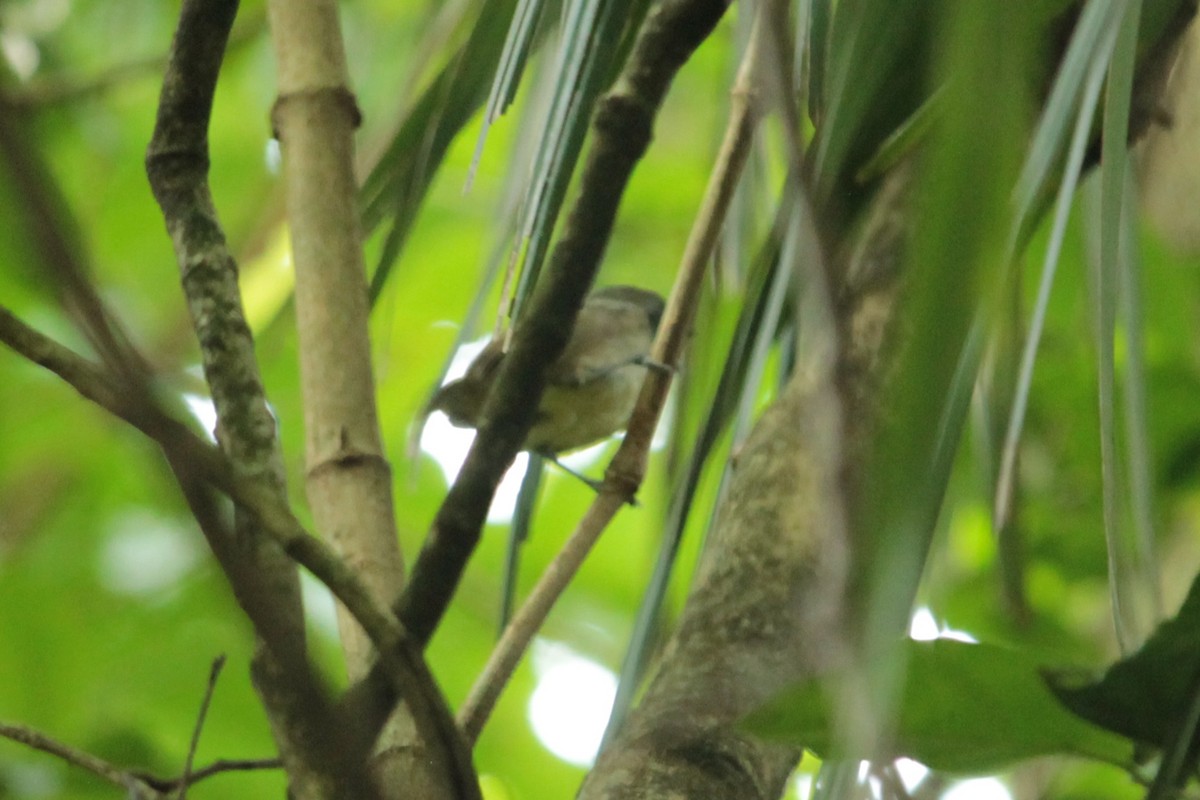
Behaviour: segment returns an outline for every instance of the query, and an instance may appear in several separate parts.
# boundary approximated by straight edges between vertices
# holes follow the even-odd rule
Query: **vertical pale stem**
[[[306,430],[307,495],[317,527],[383,603],[390,603],[402,589],[403,567],[395,531],[389,467],[383,455],[376,411],[368,334],[368,304],[353,168],[353,134],[360,117],[348,84],[347,69],[334,0],[271,0],[269,16],[279,69],[279,93],[272,119],[283,150],[286,198],[296,276],[296,303]],[[351,681],[363,675],[371,660],[370,645],[355,621],[339,608],[344,653]]]

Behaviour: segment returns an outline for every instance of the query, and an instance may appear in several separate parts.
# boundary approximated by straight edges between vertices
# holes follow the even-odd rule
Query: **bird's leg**
[[[554,454],[545,452],[539,452],[538,455],[550,462],[566,473],[578,479],[597,492],[601,490],[603,482],[588,477],[576,471],[562,463]]]
[[[584,483],[594,491],[598,493],[603,490],[605,483],[603,480],[598,480],[590,478],[564,464],[552,453],[538,452],[537,455],[550,462],[566,473],[576,478]],[[632,506],[638,506],[637,498],[630,498],[627,502]]]
[[[647,356],[641,356],[634,359],[632,363],[669,375],[675,372],[676,368],[671,365],[656,361],[651,359]]]

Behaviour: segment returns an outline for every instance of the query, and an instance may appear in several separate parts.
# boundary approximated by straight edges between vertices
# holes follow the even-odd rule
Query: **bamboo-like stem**
[[[285,190],[296,279],[296,306],[306,430],[307,496],[318,528],[383,603],[398,596],[403,582],[403,566],[395,529],[389,465],[384,457],[377,417],[368,333],[368,305],[353,165],[353,134],[360,117],[350,90],[336,6],[332,0],[298,3],[278,0],[267,5],[278,66],[279,94],[271,117],[283,150]],[[352,681],[362,675],[372,662],[371,645],[343,608],[340,613],[343,648]]]
[[[534,635],[618,510],[634,497],[644,477],[651,440],[666,400],[673,374],[671,370],[649,370],[622,443],[606,471],[606,483],[579,524],[503,634],[458,714],[459,725],[468,741],[475,741]],[[676,368],[692,325],[703,277],[714,252],[731,201],[748,158],[761,112],[760,91],[761,49],[758,22],[742,62],[732,93],[732,107],[724,139],[683,255],[680,270],[659,327],[650,359]]]
[[[395,527],[390,468],[383,453],[376,408],[368,331],[369,306],[354,174],[353,134],[361,119],[350,89],[335,0],[298,3],[287,0],[270,0],[268,13],[278,66],[279,93],[271,117],[283,151],[285,189],[296,278],[296,302],[306,433],[307,495],[317,527],[379,602],[390,603],[403,588],[404,569]],[[412,719],[398,713],[382,743],[376,780],[384,797],[479,798],[479,789],[469,757],[455,731],[446,731],[444,700],[440,709],[408,703]],[[367,675],[376,660],[372,642],[344,606],[339,608],[339,620],[348,675],[353,682]],[[394,649],[408,641],[396,637],[382,653],[381,666],[390,671],[405,652]],[[372,733],[378,728],[364,723],[362,728]]]

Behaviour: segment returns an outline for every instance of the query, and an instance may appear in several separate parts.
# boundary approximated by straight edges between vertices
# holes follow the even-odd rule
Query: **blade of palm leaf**
[[[514,298],[514,314],[519,313],[520,307],[531,292],[548,252],[551,238],[589,127],[593,102],[607,86],[629,52],[633,36],[650,6],[646,0],[626,5],[607,0],[601,3],[569,2],[562,30],[562,44],[554,72],[561,78],[543,124],[528,193],[523,203],[525,209],[519,245],[524,247],[520,275]]]
[[[1003,288],[1003,307],[998,309],[998,324],[992,327],[988,356],[989,364],[988,379],[981,378],[976,394],[985,417],[979,427],[977,439],[984,445],[981,461],[986,471],[985,487],[995,487],[998,475],[1003,427],[1011,413],[1011,403],[1019,361],[1024,327],[1022,275],[1018,270],[1010,270],[1009,285]],[[1020,625],[1029,620],[1030,608],[1025,588],[1025,551],[1022,528],[1014,514],[1018,506],[1012,496],[1003,516],[1008,523],[994,532],[997,543],[997,559],[1002,595],[1008,611]]]
[[[844,0],[837,5],[831,24],[828,61],[823,95],[826,105],[815,140],[814,185],[814,201],[822,207],[829,200],[844,172],[851,148],[862,133],[864,122],[881,101],[880,90],[888,78],[894,75],[906,41],[920,24],[926,11],[924,4],[891,0]]]
[[[673,492],[658,556],[636,617],[620,672],[612,709],[602,740],[601,749],[616,735],[632,705],[633,698],[642,680],[667,590],[702,473],[721,435],[741,400],[753,384],[747,378],[763,332],[775,329],[768,326],[772,293],[769,289],[779,272],[775,256],[777,246],[769,243],[757,260],[745,300],[714,396],[681,478]]]
[[[979,466],[984,476],[983,485],[994,486],[994,469],[997,452],[994,424],[996,417],[993,405],[997,400],[998,384],[1003,387],[1003,382],[997,380],[996,358],[994,344],[985,350],[976,384],[976,388],[972,401],[970,413],[971,432]]]
[[[1041,201],[1055,172],[1055,165],[1061,161],[1063,144],[1087,74],[1091,69],[1105,30],[1111,33],[1119,0],[1093,0],[1084,7],[1074,31],[1034,134],[1029,153],[1016,184],[1014,196],[1017,212],[1009,249],[1013,255],[1021,251],[1037,219]]]
[[[829,0],[801,0],[798,25],[807,21],[804,38],[797,37],[797,47],[805,47],[806,59],[796,58],[797,65],[804,65],[807,74],[796,83],[807,105],[809,117],[814,123],[819,125],[824,113],[825,84],[827,79],[827,60],[831,13]]]
[[[942,487],[947,485],[964,424],[971,405],[986,341],[985,315],[978,313],[970,329],[950,382],[943,414],[937,427],[931,467],[932,484]],[[939,508],[931,505],[928,527],[933,528]]]
[[[487,0],[469,39],[428,88],[405,118],[392,141],[368,175],[359,194],[364,234],[369,234],[390,215],[391,223],[371,278],[370,295],[372,302],[377,300],[396,261],[434,174],[444,159],[450,143],[484,101],[514,8],[515,0]]]
[[[764,164],[759,151],[756,147],[751,153],[741,181],[733,196],[717,250],[715,275],[719,293],[724,285],[735,291],[743,286],[747,277],[742,267],[742,255],[750,250],[747,243],[754,239],[760,214],[759,209],[760,190],[763,184]]]
[[[497,637],[501,635],[511,618],[516,594],[522,548],[530,533],[537,498],[545,465],[543,457],[529,452],[527,466],[517,496],[509,531],[501,589],[501,604]]]
[[[534,42],[534,32],[545,7],[543,0],[519,0],[499,60],[487,102],[474,156],[468,171],[467,186],[471,186],[491,125],[507,110],[514,97]]]
[[[948,386],[942,411],[935,429],[934,446],[932,450],[928,475],[931,494],[940,497],[941,491],[948,483],[974,393],[986,342],[987,315],[980,311],[972,322]],[[940,509],[940,503],[929,502],[922,505],[924,519],[917,526],[930,531],[934,526]]]
[[[716,250],[714,276],[717,282],[718,295],[723,285],[741,288],[745,278],[740,266],[744,260],[742,255],[750,251],[747,242],[752,241],[755,225],[759,217],[757,206],[762,175],[761,150],[753,145],[745,168],[732,197]],[[744,53],[753,31],[755,14],[737,16],[737,52]],[[730,85],[735,79],[737,61],[733,60],[730,65],[735,73],[729,76]]]
[[[797,109],[807,109],[808,97],[808,77],[812,71],[806,60],[810,57],[812,45],[810,41],[813,25],[813,0],[799,0],[796,4],[795,19],[793,33],[794,52],[792,54],[792,83],[796,87]]]
[[[1011,412],[1005,435],[993,509],[993,523],[995,530],[1008,523],[1004,515],[1012,495],[1017,450],[1022,432],[1037,351],[1044,325],[1050,292],[1056,272],[1072,201],[1079,178],[1085,153],[1089,142],[1092,122],[1109,57],[1115,44],[1116,30],[1111,25],[1109,35],[1094,54],[1087,76],[1075,127],[1067,157],[1067,162],[1057,196],[1055,214],[1050,238],[1044,258],[1037,296],[1020,364]],[[1020,215],[1013,228],[1014,232],[1022,225]]]
[[[1115,343],[1123,209],[1126,185],[1128,125],[1141,4],[1138,0],[1127,0],[1118,27],[1108,78],[1102,121],[1102,155],[1100,171],[1099,258],[1095,273],[1096,289],[1094,293],[1097,347],[1103,523],[1108,560],[1109,589],[1117,641],[1123,655],[1131,652],[1149,632],[1149,620],[1144,625],[1138,619],[1136,598],[1128,595],[1137,591],[1136,582],[1128,575],[1129,567],[1136,562],[1136,553],[1128,553],[1121,532],[1117,501],[1119,485],[1114,400],[1116,387],[1114,347]]]
[[[559,77],[552,100],[538,129],[543,132],[536,150],[529,187],[522,203],[524,210],[517,247],[524,247],[520,262],[520,274],[513,300],[513,315],[517,315],[536,282],[542,264],[548,252],[550,239],[585,136],[589,118],[582,110],[591,108],[594,95],[583,99],[581,83],[588,55],[588,43],[600,10],[600,3],[568,2],[560,36],[559,51],[553,67],[553,74]]]
[[[516,312],[526,296],[515,297],[514,286],[521,254],[521,240],[517,231],[525,215],[524,209],[528,191],[528,177],[537,154],[539,142],[530,137],[515,137],[508,161],[507,176],[504,183],[504,206],[506,210],[506,266],[500,295],[501,311],[497,316],[494,335],[500,335],[505,329],[505,320],[514,321]],[[517,130],[533,130],[541,126],[558,82],[557,76],[549,69],[538,69],[529,93],[529,99],[523,105]]]
[[[1139,584],[1147,594],[1153,620],[1163,617],[1153,517],[1153,483],[1146,409],[1143,329],[1144,324],[1139,261],[1135,242],[1137,234],[1134,218],[1136,189],[1131,174],[1127,179],[1125,188],[1127,199],[1122,217],[1122,247],[1125,252],[1122,260],[1120,312],[1124,322],[1126,345],[1123,374],[1123,390],[1130,502],[1139,568]]]
[[[420,96],[432,78],[445,66],[443,62],[449,54],[451,62],[458,43],[465,39],[474,25],[477,13],[485,0],[450,0],[437,8],[429,7],[430,19],[412,49],[411,62],[415,72],[405,75],[403,85],[396,87],[395,98],[397,109],[409,109]]]
[[[420,150],[427,151],[426,159],[436,163],[448,142],[484,102],[500,56],[517,0],[485,0],[467,40],[451,57],[404,115],[394,136],[369,169],[359,193],[363,226],[366,233],[373,231],[388,214],[395,202],[397,188],[403,181],[414,182],[406,176],[415,170]],[[423,145],[433,132],[437,140]]]
[[[922,159],[916,197],[894,191],[907,211],[917,210],[904,254],[903,315],[912,320],[937,320],[936,324],[914,324],[894,367],[895,381],[887,390],[886,413],[867,455],[860,526],[865,538],[851,591],[861,595],[865,618],[856,642],[859,652],[869,652],[907,630],[922,576],[926,573],[949,474],[978,367],[989,309],[994,305],[992,290],[1001,284],[1004,245],[1011,226],[1010,188],[1018,172],[1027,89],[1023,79],[1034,52],[1009,43],[1033,41],[1027,16],[1012,5],[998,0],[990,3],[955,4],[945,23],[945,48],[940,72],[949,78],[946,117]],[[893,717],[906,665],[898,658],[869,671],[851,670],[837,740],[846,753],[875,751],[879,733]],[[978,137],[992,132],[1001,143],[986,164],[978,159]],[[873,214],[885,213],[897,203],[882,193]],[[888,177],[903,189],[903,171]]]
[[[945,86],[938,88],[899,127],[885,138],[874,154],[855,174],[855,181],[861,184],[865,184],[882,176],[897,166],[912,153],[921,142],[925,140],[938,119],[945,95]]]

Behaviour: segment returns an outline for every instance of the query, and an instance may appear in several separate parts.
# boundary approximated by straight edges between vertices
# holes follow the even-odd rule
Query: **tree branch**
[[[354,133],[362,118],[351,90],[335,0],[295,3],[288,0],[269,0],[267,7],[278,72],[278,95],[270,116],[283,153],[283,176],[296,281],[295,301],[305,422],[306,493],[317,527],[380,602],[391,602],[400,594],[405,575],[395,524],[390,467],[384,455],[377,414],[368,329],[369,308],[354,168]],[[402,717],[387,731],[374,764],[383,797],[400,797],[408,790],[430,798],[478,798],[481,794],[468,752],[454,728],[444,701],[438,695],[436,709],[410,702],[418,742]],[[374,645],[382,646],[377,664],[384,666],[413,654],[395,649],[402,639],[381,645],[368,638],[345,607],[340,607],[339,624],[349,679],[353,682],[369,672],[376,660]],[[434,691],[416,694],[415,700],[429,700],[437,689],[430,679],[423,686]],[[364,726],[373,741],[377,727]],[[392,691],[405,688],[392,681]]]
[[[146,172],[155,197],[161,207],[180,268],[183,289],[199,344],[206,378],[218,416],[217,437],[237,477],[254,478],[283,500],[285,481],[273,418],[268,408],[254,350],[254,341],[242,308],[236,264],[228,250],[207,183],[209,160],[207,133],[217,79],[238,4],[237,0],[189,0],[183,3],[162,86],[155,129],[146,154]],[[257,521],[238,508],[233,543],[209,539],[227,574],[249,567],[259,576],[253,589],[237,580],[232,581],[247,612],[253,602],[260,614],[252,614],[263,642],[255,656],[255,683],[266,706],[273,735],[287,764],[294,790],[303,798],[309,791],[296,785],[298,776],[316,768],[318,753],[306,750],[299,738],[314,735],[304,707],[313,703],[288,692],[301,686],[288,678],[308,671],[302,604],[296,567],[270,538],[262,534]],[[204,507],[203,487],[182,485],[194,511]],[[167,449],[168,460],[182,480],[185,466]],[[202,528],[217,536],[219,521],[201,522]],[[336,784],[336,775],[324,779]]]
[[[162,794],[145,779],[86,752],[67,745],[33,729],[24,726],[0,723],[0,736],[54,756],[72,765],[90,772],[127,793],[128,797],[138,800],[157,800]]]
[[[512,344],[482,416],[483,420],[464,464],[437,515],[396,611],[416,640],[427,644],[445,611],[478,541],[495,488],[515,457],[534,421],[549,365],[563,352],[582,303],[594,280],[628,179],[650,142],[653,120],[677,71],[713,29],[727,8],[723,0],[666,0],[648,17],[630,58],[615,87],[599,100],[593,120],[594,141],[580,179],[580,192],[525,315],[515,329]],[[346,704],[356,718],[378,727],[395,700],[381,676],[373,672],[346,694]]]
[[[401,616],[417,639],[427,642],[445,610],[476,543],[497,484],[519,450],[535,419],[547,368],[564,350],[579,310],[597,272],[625,186],[633,170],[650,143],[653,119],[676,72],[716,25],[726,6],[719,0],[671,0],[658,7],[648,19],[618,84],[599,100],[593,121],[594,142],[580,180],[580,192],[525,316],[515,330],[512,343],[483,414],[483,422],[461,470],[437,516],[400,605]]]
[[[404,569],[395,526],[390,467],[384,455],[378,423],[368,330],[369,308],[353,162],[353,135],[361,117],[350,88],[336,2],[328,0],[304,3],[270,0],[268,12],[278,71],[278,97],[272,110],[272,123],[284,155],[283,177],[296,278],[295,302],[306,441],[306,491],[317,529],[345,559],[356,566],[368,587],[385,603],[393,602],[403,587]],[[374,653],[352,620],[339,611],[341,636],[350,680],[356,680],[369,669]]]
[[[667,397],[674,372],[667,370],[649,370],[620,446],[606,471],[606,482],[588,511],[503,634],[458,714],[459,724],[468,740],[475,741],[534,635],[613,517],[635,494],[644,477],[651,441]],[[725,137],[685,249],[675,287],[665,309],[649,359],[676,369],[690,333],[703,278],[711,261],[730,204],[750,152],[761,111],[758,81],[761,50],[759,43],[761,25],[757,23],[732,92],[734,100]]]
[[[682,796],[772,800],[778,797],[801,753],[791,748],[765,743],[739,731],[734,723],[785,685],[846,662],[852,645],[849,624],[854,612],[847,602],[853,552],[851,524],[857,461],[874,417],[875,387],[888,366],[880,351],[891,323],[899,269],[859,286],[828,285],[829,275],[862,274],[854,269],[828,269],[809,204],[798,181],[788,183],[795,195],[786,250],[801,256],[777,269],[795,269],[804,284],[804,310],[798,311],[806,345],[782,394],[762,416],[736,455],[728,491],[708,539],[684,612],[642,701],[597,760],[580,793],[582,800],[653,798],[674,791]],[[892,227],[866,225],[863,245],[845,257],[867,259],[885,245],[900,248]],[[891,207],[878,212],[890,221]]]
[[[421,732],[435,745],[447,750],[458,779],[469,787],[462,796],[468,798],[473,774],[469,753],[418,647],[389,610],[378,604],[354,571],[325,544],[308,533],[271,488],[249,478],[235,479],[224,454],[153,405],[133,402],[103,370],[23,323],[0,305],[0,341],[25,358],[55,373],[88,399],[132,425],[158,443],[178,473],[186,491],[196,492],[196,478],[217,487],[257,520],[263,533],[274,539],[285,553],[313,573],[350,611],[383,656],[377,668],[381,680],[388,681],[389,691],[406,699]],[[364,753],[378,729],[368,729],[352,716],[336,716],[317,727],[341,732],[337,735],[350,750]],[[238,563],[226,573],[256,626],[261,618],[258,604],[270,602],[270,595],[257,596],[255,578]],[[210,514],[207,502],[198,495],[188,497],[207,518]]]

